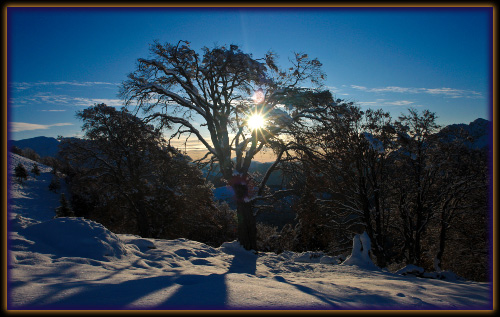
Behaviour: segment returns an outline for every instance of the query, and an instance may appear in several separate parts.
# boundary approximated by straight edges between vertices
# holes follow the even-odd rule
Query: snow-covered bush
[[[396,274],[405,276],[408,275],[420,276],[424,273],[424,269],[421,267],[411,264],[410,264],[406,266],[397,271],[396,270]]]
[[[342,261],[342,257],[340,256],[331,256],[325,255],[321,257],[319,263],[324,264],[340,264]]]
[[[324,256],[324,252],[319,252],[308,251],[300,253],[298,256],[294,257],[294,262],[311,263],[320,263],[320,259]]]
[[[465,281],[466,279],[458,275],[451,271],[443,271],[439,272],[425,272],[423,273],[423,277],[428,278],[437,279],[455,282],[456,281]]]
[[[406,276],[411,275],[409,276],[414,276],[424,278],[438,279],[442,280],[453,281],[464,281],[464,278],[450,271],[431,272],[427,272],[421,267],[411,264],[410,264],[396,271],[396,274]]]
[[[353,246],[351,255],[341,264],[344,265],[355,265],[367,269],[377,269],[377,268],[370,258],[369,252],[371,249],[371,241],[366,232],[363,232],[363,234],[358,234],[354,236],[353,241]]]
[[[256,226],[257,228],[257,247],[258,251],[271,252],[277,252],[280,247],[280,239],[278,231],[276,227],[259,222]]]

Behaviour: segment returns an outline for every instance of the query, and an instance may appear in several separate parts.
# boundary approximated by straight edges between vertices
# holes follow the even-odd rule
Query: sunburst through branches
[[[249,128],[253,131],[258,130],[265,128],[266,122],[266,120],[263,114],[261,113],[254,113],[250,115],[247,121],[247,124]]]

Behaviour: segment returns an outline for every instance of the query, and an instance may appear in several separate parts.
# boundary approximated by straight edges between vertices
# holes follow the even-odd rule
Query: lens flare
[[[264,93],[262,89],[257,89],[259,90],[255,91],[254,95],[252,96],[252,100],[257,104],[261,104],[264,100],[265,98]]]

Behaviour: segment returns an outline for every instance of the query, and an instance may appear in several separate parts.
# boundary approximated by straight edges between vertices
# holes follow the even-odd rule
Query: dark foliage
[[[15,154],[17,154],[23,156],[23,152],[22,149],[21,149],[18,147],[14,145],[12,147],[11,145],[10,152],[11,152]]]
[[[40,174],[40,170],[38,166],[38,164],[34,163],[31,172],[32,173],[36,176],[39,176]]]
[[[28,173],[26,169],[22,163],[20,163],[15,167],[14,171],[14,175],[17,179],[18,182],[22,184],[23,182],[23,181],[27,180],[28,176]]]
[[[57,191],[61,189],[61,186],[60,179],[57,175],[53,175],[51,181],[48,186],[49,190],[55,193],[57,193]]]
[[[147,237],[172,239],[181,237],[196,240],[214,245],[222,243],[232,236],[230,228],[235,222],[230,210],[214,203],[210,184],[206,183],[201,173],[189,159],[167,144],[163,139],[160,131],[125,110],[119,111],[112,107],[102,104],[86,109],[77,115],[84,121],[85,140],[72,139],[63,140],[61,153],[72,194],[72,202],[75,214],[85,216],[102,223],[111,230],[118,233],[132,233]]]
[[[56,218],[61,217],[74,217],[74,213],[71,208],[63,192],[61,195],[60,202],[60,206],[56,208]]]
[[[286,170],[293,180],[293,184],[301,194],[295,206],[298,223],[293,231],[294,251],[319,250],[336,255],[349,252],[353,235],[366,231],[372,241],[372,256],[379,267],[412,264],[424,267],[428,271],[451,270],[464,277],[483,281],[487,278],[488,252],[488,155],[487,150],[473,149],[468,134],[440,137],[434,114],[428,111],[418,112],[413,109],[393,122],[389,115],[380,111],[363,111],[352,104],[337,100],[329,109],[320,115],[324,119],[296,134],[296,141],[308,146],[297,151],[299,159],[293,167]]]

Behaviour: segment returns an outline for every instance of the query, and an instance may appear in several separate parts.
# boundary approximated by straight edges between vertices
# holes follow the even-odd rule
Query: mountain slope
[[[32,138],[20,140],[13,140],[9,141],[11,146],[16,146],[21,149],[31,148],[33,150],[42,157],[49,156],[54,157],[57,153],[59,149],[59,142],[57,139],[50,137],[40,136]]]
[[[470,148],[477,149],[483,149],[489,147],[491,148],[490,141],[490,131],[492,123],[490,121],[480,118],[479,118],[468,124],[455,124],[449,125],[445,127],[438,133],[441,138],[445,140],[451,141],[458,137],[461,132],[465,132],[466,136],[470,139],[464,139],[464,141]]]

